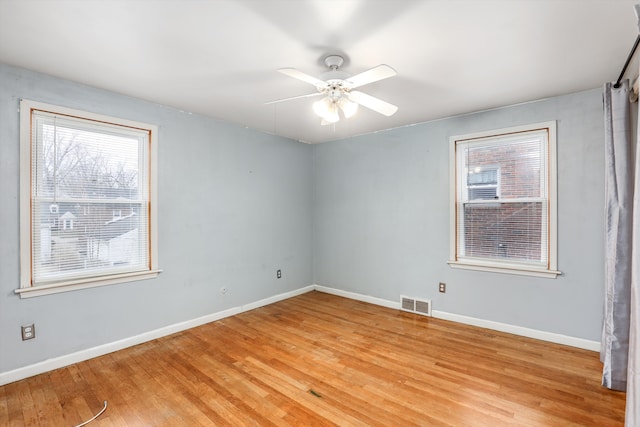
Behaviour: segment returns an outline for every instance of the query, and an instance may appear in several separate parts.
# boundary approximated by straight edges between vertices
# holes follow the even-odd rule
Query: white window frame
[[[154,278],[162,271],[158,268],[157,233],[157,144],[158,127],[154,125],[82,111],[74,109],[27,100],[20,100],[20,107],[20,288],[14,291],[22,298],[26,298],[95,287]],[[32,115],[34,111],[41,111],[76,118],[149,131],[148,149],[149,177],[149,267],[143,271],[129,272],[122,272],[92,277],[65,280],[49,284],[33,285],[32,280],[32,230],[31,219],[32,187],[31,183],[32,161]]]
[[[556,142],[556,121],[546,122],[454,136],[450,136],[450,254],[448,264],[454,268],[550,278],[555,278],[562,273],[557,270],[557,165]],[[458,243],[458,212],[457,208],[459,193],[458,189],[460,164],[458,164],[456,146],[460,143],[466,143],[470,141],[505,136],[519,133],[537,131],[544,130],[548,131],[547,162],[547,187],[548,219],[546,239],[548,259],[546,267],[540,267],[528,264],[505,260],[463,257],[459,256]],[[480,203],[490,202],[483,199]]]

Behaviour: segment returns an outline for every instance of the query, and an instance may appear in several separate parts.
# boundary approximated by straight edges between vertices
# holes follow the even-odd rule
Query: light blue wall
[[[603,244],[603,135],[601,90],[595,90],[512,107],[446,119],[330,143],[311,146],[101,90],[0,64],[0,321],[0,373],[273,296],[314,283],[397,302],[400,294],[433,299],[433,309],[592,340],[599,341],[602,308]],[[18,99],[25,98],[159,125],[159,254],[162,273],[157,279],[21,300],[13,292],[19,284],[18,196],[19,176]],[[449,228],[448,136],[549,120],[558,120],[559,212],[559,268],[565,273],[556,280],[457,270],[448,268]],[[20,324],[36,323],[37,340],[20,341]],[[436,292],[440,280],[448,284],[446,295]],[[224,298],[218,291],[222,285],[230,290]],[[283,269],[283,279],[274,278],[277,268]]]
[[[109,92],[0,64],[0,301],[0,373],[52,358],[114,341],[300,288],[312,284],[312,182],[312,147],[307,145]],[[158,175],[159,203],[159,262],[164,272],[156,279],[21,300],[13,291],[19,286],[19,192],[19,98],[35,100],[159,125]],[[36,323],[37,339],[21,342],[20,324]],[[283,279],[276,279],[275,269],[283,269]],[[225,297],[218,294],[221,286],[229,288]]]
[[[602,96],[599,89],[521,105],[451,118],[314,146],[314,279],[317,284],[398,302],[400,294],[431,299],[436,310],[591,340],[599,342],[603,304],[603,240],[604,166]],[[559,269],[564,273],[557,280],[453,269],[447,265],[449,250],[449,136],[539,122],[557,120],[558,131]],[[442,294],[437,291],[438,282],[447,282],[447,292]]]

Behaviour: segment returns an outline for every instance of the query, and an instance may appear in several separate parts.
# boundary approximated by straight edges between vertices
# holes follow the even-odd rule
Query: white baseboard
[[[137,335],[109,343],[47,360],[6,372],[0,373],[0,386],[46,372],[126,348],[192,328],[241,313],[315,290],[314,284],[296,290],[284,293],[241,306],[228,309],[200,317],[187,321],[174,324]]]
[[[546,341],[598,352],[600,351],[600,342],[543,331],[477,318],[441,311],[432,310],[432,317],[480,327]],[[369,296],[319,285],[315,285],[315,290],[390,308],[400,309],[400,303]]]
[[[480,327],[545,341],[598,352],[600,351],[600,342],[554,333],[527,328],[493,321],[465,316],[457,314],[433,310],[432,317]]]
[[[393,309],[400,309],[400,303],[375,297],[342,290],[320,285],[310,285],[305,287],[270,297],[251,303],[207,315],[187,321],[174,324],[120,340],[50,359],[13,370],[0,373],[0,386],[16,381],[86,360],[156,339],[257,308],[309,292],[314,290]],[[466,316],[434,310],[432,313],[433,317],[537,339],[594,351],[600,351],[600,342],[542,331]]]
[[[400,302],[395,302],[370,296],[337,289],[325,286],[319,285],[314,285],[314,289],[320,292],[326,293],[343,297],[385,307],[395,309],[400,309]]]

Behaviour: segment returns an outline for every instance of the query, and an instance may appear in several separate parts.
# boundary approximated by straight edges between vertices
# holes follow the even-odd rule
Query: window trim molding
[[[557,265],[557,213],[557,121],[550,121],[466,134],[450,136],[449,141],[449,168],[450,200],[449,215],[450,219],[449,244],[450,251],[448,263],[452,268],[503,273],[539,277],[554,278],[562,274]],[[457,257],[457,234],[458,210],[456,209],[458,180],[457,171],[456,144],[460,142],[485,138],[506,136],[512,134],[542,130],[548,130],[547,164],[548,212],[548,264],[546,269],[515,262],[495,262],[488,260],[473,258]]]
[[[158,129],[156,125],[69,108],[25,99],[21,99],[19,107],[20,115],[20,200],[19,205],[20,279],[19,288],[13,291],[22,298],[26,298],[76,290],[153,278],[157,276],[162,270],[158,268],[157,245],[157,145]],[[47,112],[82,119],[95,121],[149,131],[149,145],[148,162],[146,166],[149,170],[149,270],[112,274],[98,277],[64,280],[54,283],[36,286],[31,284],[32,276],[31,256],[32,238],[31,224],[32,218],[31,210],[32,132],[32,114],[33,110]]]
[[[35,286],[31,286],[14,290],[15,293],[20,295],[21,298],[27,298],[65,292],[82,289],[86,289],[91,288],[108,285],[119,284],[134,281],[149,279],[157,277],[163,270],[153,270],[151,271],[131,272],[93,278],[80,279],[58,282],[50,284]]]

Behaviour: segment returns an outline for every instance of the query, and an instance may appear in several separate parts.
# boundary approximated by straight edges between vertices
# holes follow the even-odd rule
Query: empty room
[[[0,426],[640,426],[640,265],[635,247],[640,245],[640,153],[637,149],[640,5],[627,0],[0,0]]]

